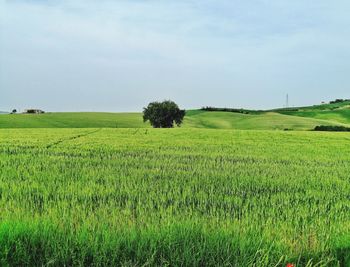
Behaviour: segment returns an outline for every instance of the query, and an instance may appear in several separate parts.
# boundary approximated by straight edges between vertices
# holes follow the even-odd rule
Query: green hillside
[[[319,119],[327,120],[333,122],[338,122],[346,124],[350,124],[350,109],[346,109],[348,110],[342,110],[326,111],[328,110],[322,111],[296,111],[298,112],[285,113],[288,115],[304,117]]]
[[[334,125],[338,122],[311,118],[306,118],[298,116],[290,116],[282,114],[270,112],[262,113],[259,115],[243,114],[230,112],[211,112],[195,110],[188,111],[182,128],[201,128],[224,129],[246,129],[269,130],[281,130],[285,129],[304,130],[311,129],[318,125]],[[45,114],[30,114],[2,115],[0,118],[0,128],[141,128],[150,127],[148,123],[143,123],[142,117],[141,113],[47,113]]]
[[[293,116],[305,117],[310,118],[326,120],[335,123],[339,123],[350,124],[350,101],[342,101],[344,102],[329,104],[319,105],[307,107],[301,107],[290,109],[285,109],[275,110],[277,113]]]
[[[235,112],[219,111],[188,110],[182,128],[200,128],[223,129],[235,129],[278,130],[290,129],[295,130],[310,130],[319,125],[339,125],[350,126],[350,101],[345,101],[340,103],[319,105],[318,106],[302,107],[264,111],[248,111],[244,113]],[[141,113],[114,113],[92,112],[68,112],[65,113],[25,114],[2,114],[0,117],[0,128],[150,128],[149,124],[143,122]]]
[[[140,113],[113,113],[91,112],[68,112],[66,113],[56,113],[34,114],[14,114],[2,115],[0,118],[0,128],[137,128],[148,127],[148,124],[143,123],[142,117]]]
[[[313,128],[318,125],[335,125],[340,123],[334,122],[330,122],[326,120],[299,117],[297,116],[292,116],[271,112],[266,112],[259,115],[244,114],[229,112],[218,112],[196,111],[189,111],[184,126],[184,127],[205,128],[227,129],[268,130],[282,130],[286,129],[301,130],[308,130]]]

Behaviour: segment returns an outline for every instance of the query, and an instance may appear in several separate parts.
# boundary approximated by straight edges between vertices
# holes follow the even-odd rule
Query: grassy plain
[[[0,253],[1,265],[20,266],[73,266],[92,265],[129,266],[285,266],[288,261],[298,266],[349,266],[350,262],[350,138],[348,133],[292,132],[274,131],[242,131],[195,129],[0,129]]]
[[[95,112],[59,112],[55,113],[35,114],[6,114],[0,116],[0,128],[97,128],[101,127],[106,128],[138,128],[149,127],[149,125],[144,123],[143,122],[141,113],[117,113]]]
[[[286,129],[301,130],[310,130],[314,128],[318,125],[337,125],[350,124],[350,120],[331,120],[327,117],[317,116],[313,117],[309,115],[305,117],[298,113],[290,115],[286,115],[275,112],[263,112],[259,114],[244,114],[229,112],[210,112],[198,110],[190,110],[185,117],[183,128],[200,128],[223,129],[271,130],[282,130]],[[9,114],[0,116],[0,128],[101,128],[150,128],[149,123],[143,123],[142,117],[142,113],[109,113],[87,112],[68,113],[25,114]]]

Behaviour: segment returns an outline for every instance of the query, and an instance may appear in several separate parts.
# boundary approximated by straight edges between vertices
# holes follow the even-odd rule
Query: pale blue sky
[[[195,108],[208,105],[224,107],[267,108],[284,106],[285,95],[289,92],[291,105],[313,104],[336,98],[350,98],[350,2],[346,0],[333,1],[325,0],[247,0],[243,1],[227,0],[124,0],[118,1],[46,0],[0,0],[0,110],[19,109],[30,107],[40,108],[50,111],[139,111],[152,100],[172,99],[184,108]]]

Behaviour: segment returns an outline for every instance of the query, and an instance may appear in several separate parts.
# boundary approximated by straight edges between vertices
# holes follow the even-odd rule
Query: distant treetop
[[[333,101],[328,102],[331,104],[341,103],[345,102],[349,102],[350,100],[350,99],[337,99]]]

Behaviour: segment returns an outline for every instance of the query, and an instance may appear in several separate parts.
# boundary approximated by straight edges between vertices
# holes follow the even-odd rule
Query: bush
[[[333,101],[330,101],[330,104],[342,103],[345,102],[350,101],[350,99],[337,99]]]
[[[206,106],[208,107],[202,107],[201,110],[206,111],[214,111],[229,112],[245,114],[253,114],[258,113],[258,111],[253,111],[244,109],[228,108],[221,108]]]
[[[342,126],[333,126],[327,125],[329,126],[322,125],[321,126],[317,126],[313,129],[316,131],[328,131],[345,132],[350,132],[350,128],[349,128]]]

